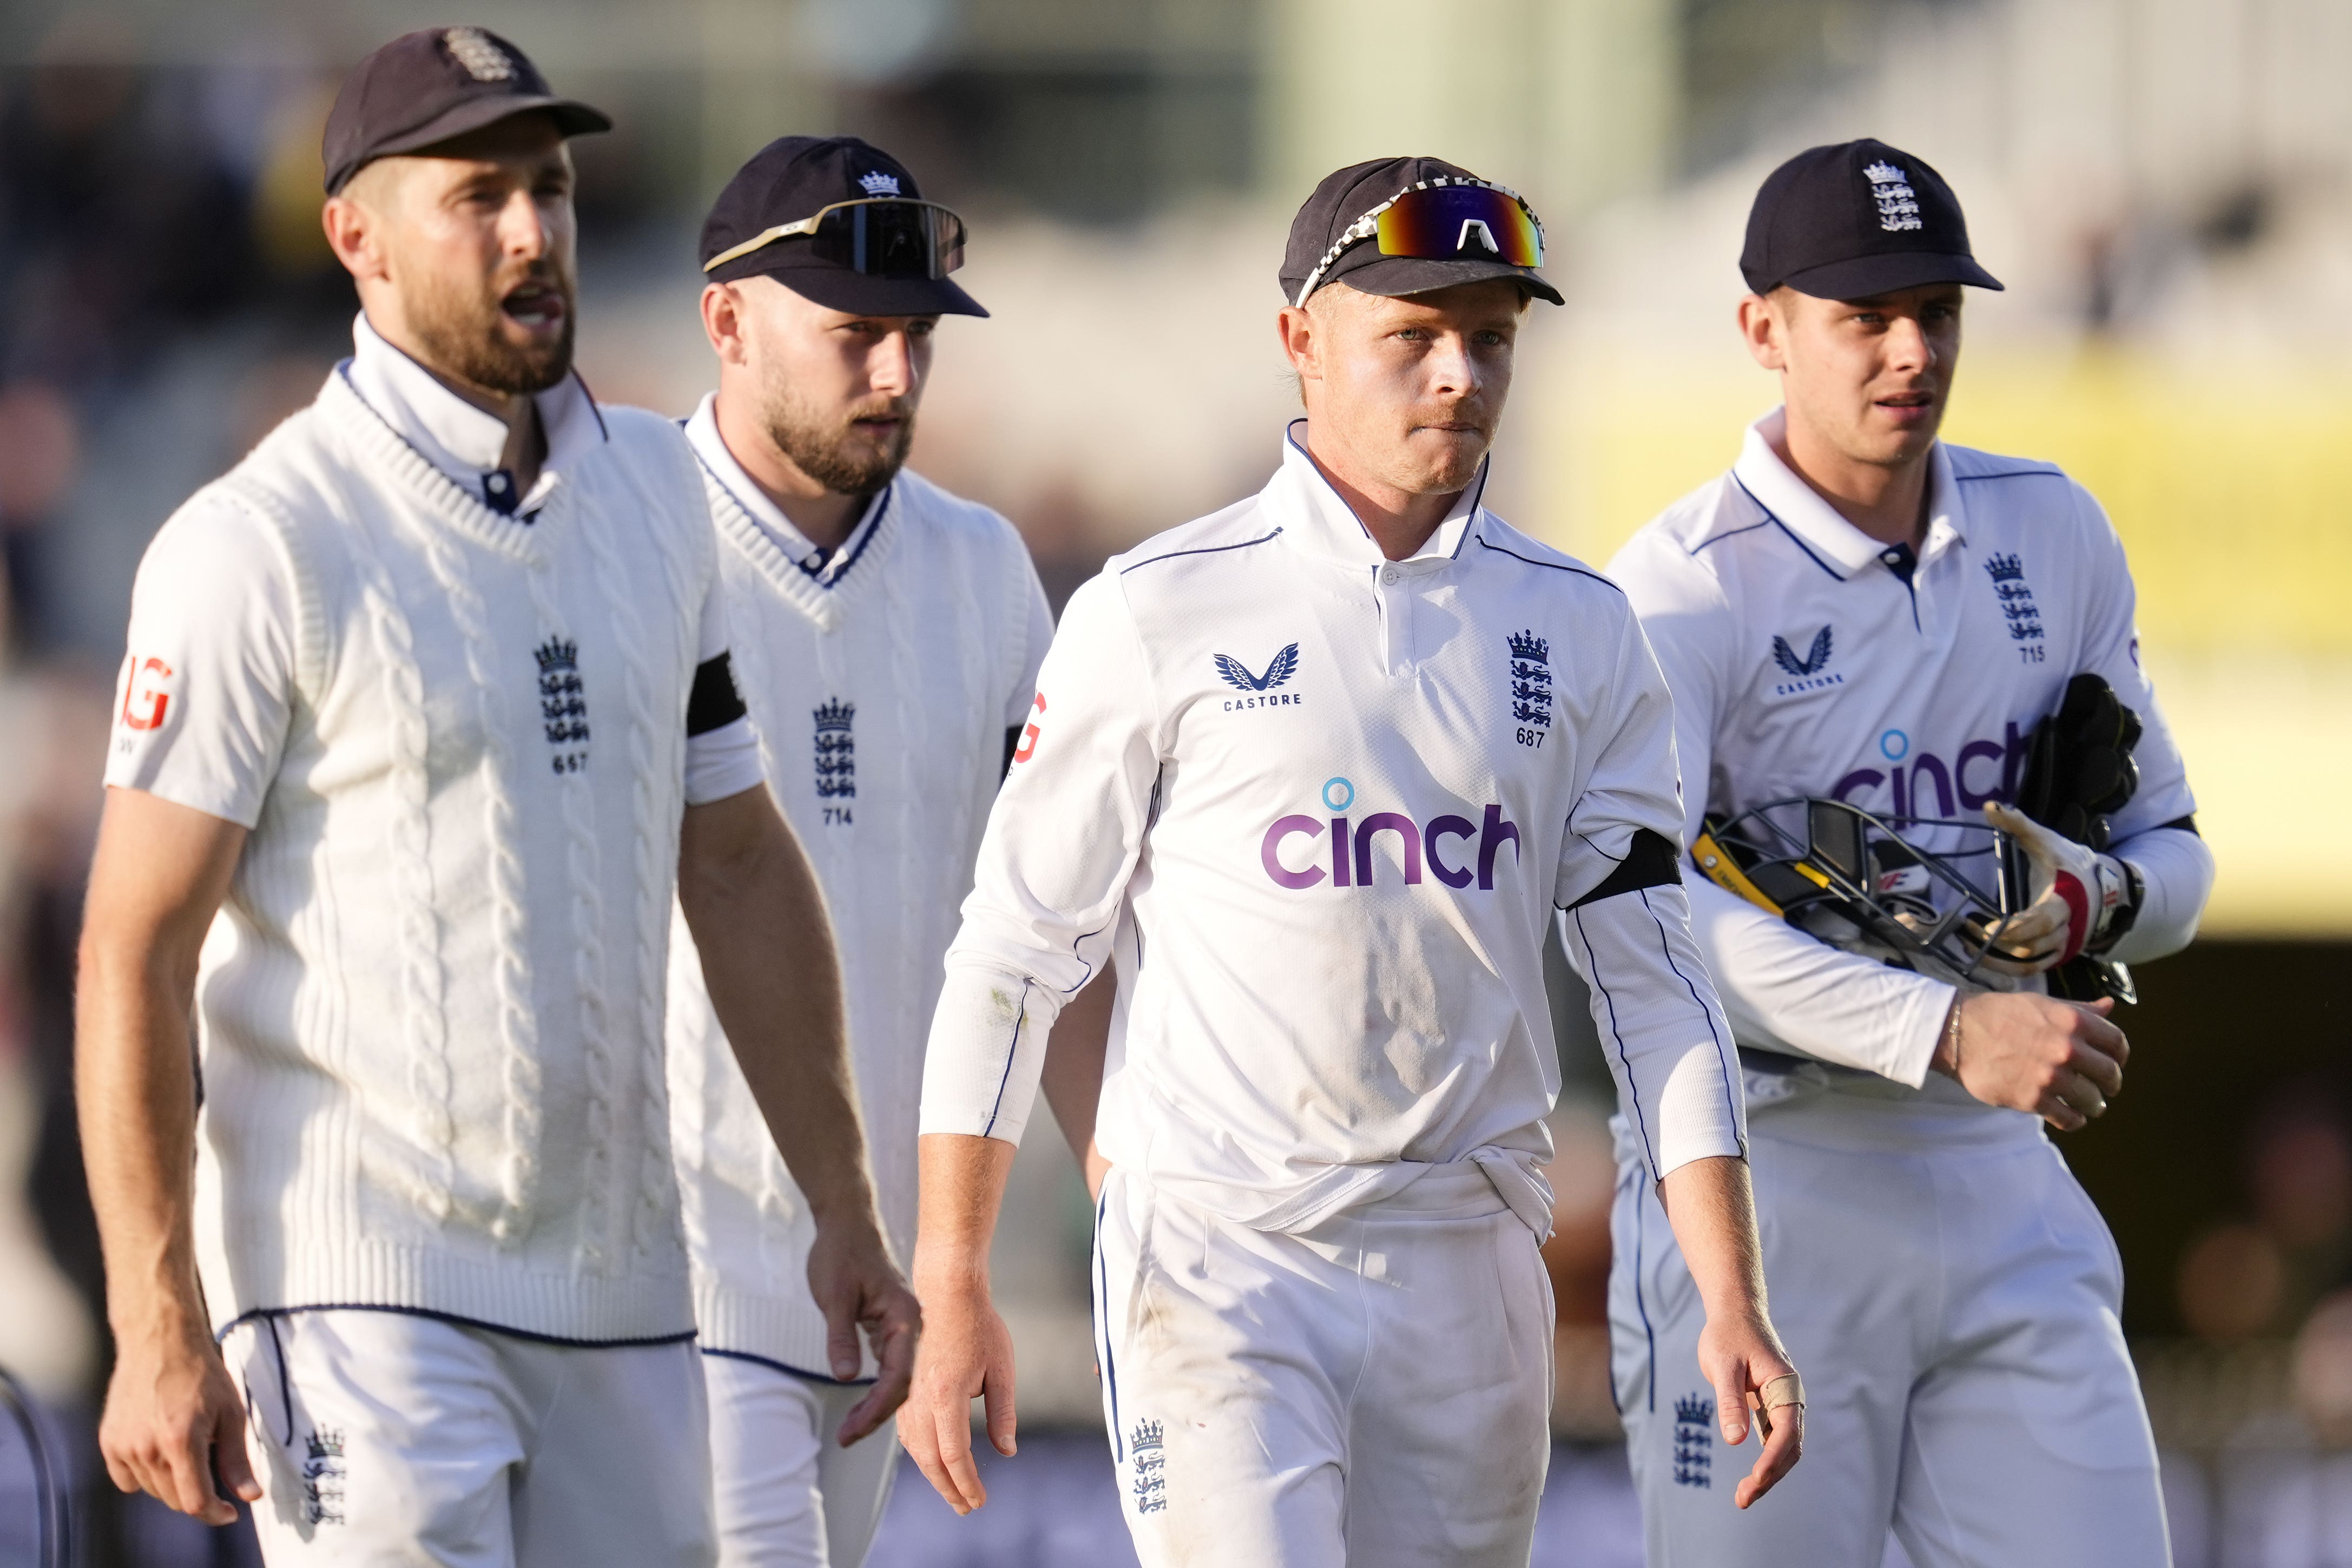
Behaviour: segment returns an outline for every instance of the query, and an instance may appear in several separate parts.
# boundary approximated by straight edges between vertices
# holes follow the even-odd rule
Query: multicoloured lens
[[[1377,218],[1377,241],[1381,255],[1430,259],[1492,259],[1524,268],[1538,268],[1542,262],[1542,234],[1531,215],[1515,197],[1498,189],[1468,185],[1444,185],[1414,190],[1402,195]]]
[[[965,232],[961,219],[950,210],[927,202],[884,200],[840,204],[821,214],[811,239],[813,252],[822,259],[866,274],[894,278],[942,278],[962,266]]]

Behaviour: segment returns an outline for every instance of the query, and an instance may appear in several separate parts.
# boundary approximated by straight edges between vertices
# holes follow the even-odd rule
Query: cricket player
[[[719,196],[701,232],[702,322],[719,362],[719,385],[686,425],[715,523],[727,617],[769,789],[811,853],[839,938],[853,1063],[878,1200],[895,1257],[911,1254],[917,1194],[916,1126],[925,1037],[989,808],[1027,718],[1054,623],[1024,542],[1004,518],[904,469],[941,315],[986,313],[950,276],[962,262],[965,231],[959,215],[926,199],[904,164],[858,139],[784,137],[751,157]],[[864,1560],[895,1474],[898,1445],[880,1434],[845,1447],[835,1435],[870,1430],[884,1409],[853,1337],[834,1342],[805,1268],[817,1218],[761,1121],[702,979],[692,930],[681,924],[672,943],[669,1026],[672,1119],[710,1404],[721,1563],[751,1568],[854,1568]]]
[[[572,134],[610,126],[600,112],[557,96],[512,44],[467,26],[404,35],[369,56],[344,83],[326,128],[326,233],[361,295],[355,347],[316,399],[164,524],[136,584],[83,944],[79,1048],[84,1133],[120,1352],[100,1436],[113,1479],[215,1523],[252,1500],[267,1561],[283,1564],[709,1564],[715,1558],[703,1384],[664,1086],[664,978],[675,896],[749,1085],[819,1224],[807,1271],[836,1343],[862,1325],[882,1346],[881,1412],[907,1374],[917,1319],[876,1219],[843,1041],[837,972],[818,883],[761,784],[755,742],[732,681],[713,540],[694,457],[668,421],[594,403],[570,367],[574,317]]]
[[[1719,1391],[1724,1441],[1742,1440],[1754,1393],[1775,1423],[1741,1500],[1768,1489],[1797,1458],[1802,1392],[1769,1322],[1742,1161],[1742,1110],[1727,1028],[1686,929],[1670,700],[1623,595],[1602,578],[1515,531],[1480,503],[1525,309],[1560,297],[1540,275],[1541,230],[1516,195],[1432,157],[1360,163],[1325,178],[1293,222],[1277,327],[1307,405],[1262,492],[1116,557],[1066,606],[1010,778],[993,810],[929,1041],[922,1109],[920,1230],[914,1268],[929,1326],[900,1437],[959,1511],[984,1502],[967,1434],[968,1400],[984,1394],[991,1438],[1013,1451],[1013,1363],[985,1273],[990,1230],[1059,1007],[1115,952],[1119,997],[1097,1136],[1111,1168],[1097,1203],[1096,1310],[1106,1415],[1126,1517],[1146,1568],[1526,1564],[1548,1458],[1554,1308],[1538,1247],[1549,1224],[1545,1118],[1559,1086],[1540,957],[1552,910],[1569,908],[1620,1093],[1696,1270],[1710,1326],[1685,1369]]]
[[[1801,153],[1764,182],[1748,221],[1739,325],[1757,363],[1780,375],[1783,405],[1753,425],[1731,472],[1678,502],[1637,534],[1609,567],[1638,611],[1673,691],[1688,843],[1706,823],[1795,796],[1845,803],[1910,829],[1936,855],[2011,831],[2030,854],[2033,898],[1972,973],[1897,963],[1854,928],[1804,929],[1701,877],[1689,884],[1696,934],[1731,1019],[1746,1073],[1758,1205],[1779,1320],[1809,1374],[1809,1461],[1768,1510],[1737,1511],[1714,1469],[1705,1389],[1686,1371],[1701,1322],[1686,1258],[1646,1187],[1640,1128],[1622,1126],[1612,1295],[1615,1378],[1654,1568],[1877,1567],[1891,1528],[1920,1568],[2162,1565],[2169,1559],[2152,1439],[2117,1320],[2122,1279],[2106,1227],[2042,1130],[2080,1128],[2118,1092],[2127,1047],[2105,1000],[2081,1005],[2043,994],[2043,971],[2086,953],[2124,962],[2167,955],[2191,939],[2212,878],[2181,762],[2138,660],[2133,583],[2118,540],[2095,500],[2055,467],[1939,442],[1960,344],[1964,286],[2001,287],[1972,257],[1960,205],[1937,173],[1915,155],[1864,140]],[[2139,720],[2137,792],[2115,812],[2104,853],[2017,814],[2037,727],[2081,675],[2100,677]],[[1898,851],[1874,863],[1883,888],[1927,875]]]

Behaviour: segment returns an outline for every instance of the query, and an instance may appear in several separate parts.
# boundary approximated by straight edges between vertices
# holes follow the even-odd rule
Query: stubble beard
[[[904,397],[878,397],[861,401],[834,416],[810,406],[785,390],[772,395],[763,415],[768,433],[779,451],[808,478],[836,495],[871,496],[888,485],[903,467],[909,453],[915,427],[915,405]],[[857,419],[887,416],[901,420],[896,436],[879,451],[855,437],[851,428]]]
[[[544,267],[522,277],[493,282],[484,292],[460,297],[456,292],[430,288],[407,303],[408,326],[436,371],[474,385],[508,395],[527,395],[550,389],[563,381],[572,370],[577,314],[574,283],[567,274]],[[536,282],[559,293],[565,307],[557,339],[546,344],[519,344],[505,337],[501,300],[524,282]]]

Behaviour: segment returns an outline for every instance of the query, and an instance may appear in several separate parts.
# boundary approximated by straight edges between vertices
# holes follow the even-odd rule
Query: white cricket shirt
[[[726,616],[769,786],[822,882],[842,969],[850,1050],[878,1208],[897,1257],[910,1257],[917,1203],[916,1123],[925,1039],[982,830],[1006,764],[1006,731],[1024,721],[1054,625],[1023,540],[1002,516],[904,471],[877,496],[840,549],[822,559],[726,451],[708,397],[688,426],[716,531]],[[827,1376],[826,1323],[810,1295],[805,1262],[815,1229],[711,1007],[692,935],[680,920],[672,937],[667,1029],[673,1131],[704,1347]]]
[[[1402,1189],[1435,1164],[1476,1159],[1538,1231],[1546,1116],[1559,1085],[1540,960],[1548,919],[1603,884],[1644,829],[1673,840],[1681,824],[1667,693],[1623,595],[1597,574],[1519,533],[1477,504],[1484,473],[1416,557],[1391,563],[1307,456],[1298,426],[1261,493],[1115,558],[1071,600],[1044,668],[1030,725],[991,818],[930,1040],[921,1130],[1019,1139],[1054,1016],[1116,947],[1120,995],[1097,1131],[1110,1160],[1239,1224],[1292,1231]],[[1727,1030],[1687,932],[1684,892],[1669,882],[1577,908],[1601,1029],[1627,1117],[1643,1130],[1655,1170],[1742,1149],[1741,1103]]]
[[[1873,541],[1822,500],[1776,455],[1784,416],[1777,410],[1750,428],[1736,467],[1646,524],[1608,567],[1633,601],[1675,695],[1678,751],[1689,783],[1685,843],[1707,812],[1736,814],[1780,797],[1838,797],[1877,814],[1980,820],[1984,803],[2014,798],[2032,731],[2078,672],[2101,674],[2143,721],[2137,794],[2114,819],[2115,850],[2141,868],[2148,887],[2139,922],[2115,952],[2125,960],[2158,956],[2188,942],[2210,881],[2210,858],[2192,833],[2163,826],[2194,813],[2185,769],[2138,658],[2134,587],[2121,543],[2095,500],[2056,467],[1940,443],[1932,450],[1925,544],[1906,574],[1907,551]],[[1954,993],[1950,984],[1830,946],[1694,875],[1696,930],[1741,1043],[1860,1068],[1958,1104],[1976,1102],[1927,1067]]]

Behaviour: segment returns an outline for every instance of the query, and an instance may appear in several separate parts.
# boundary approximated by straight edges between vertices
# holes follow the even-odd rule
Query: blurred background
[[[1058,603],[1109,552],[1246,493],[1271,470],[1292,394],[1270,331],[1287,216],[1328,168],[1370,156],[1433,152],[1522,190],[1545,219],[1567,310],[1540,312],[1528,335],[1489,500],[1516,522],[1591,561],[1727,462],[1774,393],[1732,334],[1741,221],[1760,176],[1802,146],[1871,133],[1935,163],[1967,203],[1978,251],[2011,289],[1973,298],[1950,437],[2065,465],[2105,500],[2133,554],[2146,653],[2188,758],[2221,875],[2202,940],[2142,975],[2130,1094],[2112,1117],[2061,1144],[2116,1229],[2182,1568],[2352,1563],[2352,851],[2321,819],[2352,760],[2352,5],[2335,0],[486,0],[463,16],[403,0],[7,0],[0,9],[0,1363],[26,1380],[70,1465],[85,1560],[141,1568],[250,1562],[248,1540],[111,1498],[89,1436],[107,1363],[99,1261],[79,1168],[69,1083],[72,963],[112,678],[137,559],[171,509],[310,395],[348,344],[354,298],[319,236],[320,128],[341,70],[399,30],[471,20],[504,33],[621,128],[582,142],[583,373],[602,397],[684,414],[709,382],[691,251],[704,204],[745,156],[776,134],[853,131],[893,150],[974,225],[966,283],[995,315],[944,327],[915,462],[1016,521]],[[1047,1133],[1023,1150],[997,1269],[1023,1358],[1024,1456],[992,1471],[992,1507],[958,1522],[916,1478],[898,1493],[876,1564],[1090,1564],[1132,1561],[1115,1512],[1085,1329],[1087,1205],[1065,1150]],[[1605,1383],[1606,1082],[1587,1031],[1568,1028],[1559,1162],[1560,1440],[1538,1562],[1633,1565],[1639,1536]],[[31,1528],[24,1452],[0,1421],[0,1563]],[[1563,969],[1562,1017],[1583,1013]]]

